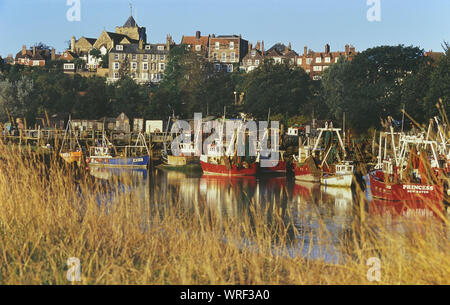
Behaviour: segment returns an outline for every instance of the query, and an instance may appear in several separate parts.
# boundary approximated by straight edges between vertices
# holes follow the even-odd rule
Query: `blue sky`
[[[442,51],[441,45],[444,40],[450,41],[450,0],[381,0],[381,22],[368,22],[366,14],[369,7],[365,0],[230,0],[223,1],[209,0],[133,0],[136,19],[139,25],[147,27],[148,40],[153,43],[165,41],[166,34],[171,34],[178,44],[183,35],[194,35],[196,30],[201,30],[203,34],[240,34],[254,44],[258,40],[264,40],[266,49],[278,42],[291,43],[293,48],[301,54],[305,45],[316,51],[322,51],[326,43],[330,44],[332,50],[343,50],[346,43],[352,44],[360,51],[374,46],[403,44],[419,46],[426,50]],[[114,31],[116,26],[122,25],[129,16],[129,0],[81,0],[81,22],[70,22],[65,18],[68,7],[65,0],[0,0],[0,55],[4,57],[10,53],[15,55],[24,43],[28,46],[38,42],[43,42],[56,48],[59,52],[67,47],[67,43],[74,34],[77,38],[83,36],[97,38],[103,29]]]

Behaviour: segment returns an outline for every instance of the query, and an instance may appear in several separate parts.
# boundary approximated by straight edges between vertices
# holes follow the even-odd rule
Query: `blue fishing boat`
[[[137,139],[135,145],[119,146],[115,146],[103,135],[102,143],[94,147],[90,147],[90,156],[86,159],[86,163],[91,167],[99,166],[100,167],[113,167],[136,168],[147,168],[150,158],[150,154],[143,134],[139,134]]]

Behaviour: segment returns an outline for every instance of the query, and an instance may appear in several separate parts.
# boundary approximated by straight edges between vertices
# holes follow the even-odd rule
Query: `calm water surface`
[[[199,174],[160,170],[156,169],[152,171],[138,170],[98,169],[92,171],[93,175],[100,179],[117,181],[117,187],[120,192],[132,193],[143,202],[150,205],[157,203],[168,205],[175,200],[181,203],[182,208],[194,214],[206,206],[221,218],[230,217],[238,220],[250,214],[250,207],[252,203],[267,213],[267,220],[271,215],[276,209],[286,224],[294,224],[296,229],[288,246],[290,256],[306,256],[315,258],[320,257],[330,262],[339,260],[341,256],[337,249],[339,242],[353,230],[352,225],[363,211],[368,220],[376,217],[377,224],[391,231],[402,233],[406,228],[402,225],[405,220],[418,221],[422,219],[431,219],[439,222],[432,207],[420,202],[411,204],[392,203],[372,200],[368,194],[358,194],[353,189],[325,187],[315,184],[294,181],[293,177],[278,176],[250,177],[215,177]],[[326,237],[320,233],[325,226],[329,233]],[[243,241],[242,246],[251,243],[251,241]],[[327,247],[319,245],[327,243]]]

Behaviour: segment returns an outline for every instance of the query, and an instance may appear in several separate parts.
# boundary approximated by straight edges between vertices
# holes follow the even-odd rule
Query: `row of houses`
[[[55,49],[36,47],[29,49],[24,46],[14,59],[8,57],[10,62],[17,64],[33,66],[43,66],[50,60],[65,60],[63,67],[66,73],[94,73],[107,77],[108,82],[115,82],[125,75],[130,75],[137,83],[159,83],[164,76],[169,52],[176,44],[170,35],[166,36],[166,41],[161,43],[147,43],[147,37],[146,28],[139,26],[131,14],[124,25],[116,27],[115,32],[109,32],[104,29],[98,38],[82,37],[78,39],[72,37],[69,49],[60,54],[56,54]],[[198,30],[193,36],[182,36],[180,43],[186,45],[189,49],[213,64],[216,71],[223,71],[232,72],[238,69],[247,72],[254,70],[267,59],[272,59],[275,63],[287,62],[294,66],[302,67],[314,80],[320,79],[323,72],[342,57],[351,61],[358,52],[353,45],[346,45],[343,51],[332,51],[329,44],[325,45],[324,50],[319,52],[314,51],[305,46],[303,52],[297,53],[290,44],[278,43],[266,50],[263,41],[257,41],[254,45],[240,35],[203,35]],[[76,59],[81,59],[83,64],[79,66],[80,61]]]

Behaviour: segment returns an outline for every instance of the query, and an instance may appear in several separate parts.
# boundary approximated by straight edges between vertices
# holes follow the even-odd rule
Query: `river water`
[[[294,224],[296,232],[292,242],[288,246],[290,256],[319,257],[331,262],[339,261],[340,257],[338,245],[353,228],[354,221],[360,219],[362,212],[367,219],[376,217],[378,225],[401,234],[405,229],[403,224],[405,220],[418,221],[424,219],[441,222],[436,215],[436,209],[422,202],[405,204],[372,200],[367,192],[358,192],[354,189],[326,187],[315,184],[295,181],[293,177],[288,176],[240,177],[216,177],[204,175],[200,173],[188,173],[155,169],[151,171],[143,170],[125,170],[101,168],[92,170],[92,174],[98,178],[116,181],[118,187],[121,191],[130,192],[142,201],[151,205],[156,203],[169,205],[176,199],[185,210],[195,211],[201,208],[208,208],[221,218],[229,217],[239,220],[250,213],[252,203],[264,210],[269,218],[275,209],[285,222]],[[319,233],[325,228],[329,233],[326,237]],[[445,217],[450,220],[449,215],[444,211]],[[127,180],[126,184],[120,182]],[[320,246],[325,243],[327,247]]]

